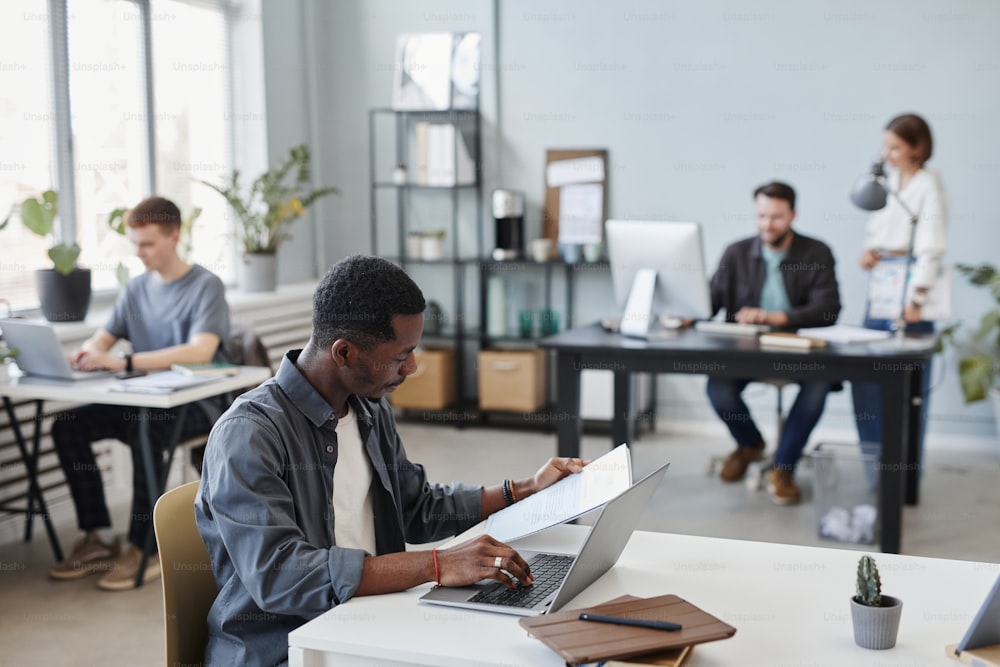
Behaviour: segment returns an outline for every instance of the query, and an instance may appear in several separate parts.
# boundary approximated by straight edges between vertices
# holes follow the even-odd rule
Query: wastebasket
[[[876,473],[878,458],[875,454],[865,453],[859,443],[820,443],[809,457],[814,471],[814,498],[819,538],[842,542],[865,544],[874,544],[879,536],[880,518],[878,511],[879,491],[879,481]]]

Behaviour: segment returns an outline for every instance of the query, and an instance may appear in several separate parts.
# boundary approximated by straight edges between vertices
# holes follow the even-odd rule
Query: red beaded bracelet
[[[437,586],[441,585],[439,570],[437,555],[437,549],[432,549],[432,553],[434,565],[435,575],[435,581]]]

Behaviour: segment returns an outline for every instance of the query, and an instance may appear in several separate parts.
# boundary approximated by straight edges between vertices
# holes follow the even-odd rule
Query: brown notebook
[[[826,340],[788,332],[774,332],[762,334],[758,337],[759,343],[763,346],[772,346],[787,347],[803,349],[808,349],[828,346]]]
[[[957,652],[957,644],[953,644],[946,647],[946,655],[951,658],[962,663],[979,667],[1000,667],[1000,645],[996,645],[965,650],[960,653]]]
[[[608,660],[600,664],[604,667],[681,667],[693,648],[691,645],[680,649],[671,649],[620,660],[616,659]]]
[[[547,645],[569,664],[574,665],[639,656],[727,638],[735,634],[736,629],[675,595],[664,595],[651,598],[625,596],[591,607],[520,619],[519,623],[532,635]],[[580,612],[589,612],[611,616],[674,622],[683,626],[681,631],[667,631],[587,621],[578,619]]]

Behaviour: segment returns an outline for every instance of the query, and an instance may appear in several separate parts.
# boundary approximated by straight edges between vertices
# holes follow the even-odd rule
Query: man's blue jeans
[[[799,392],[785,422],[774,460],[774,467],[793,470],[799,459],[811,433],[823,413],[826,397],[832,387],[831,383],[818,381],[799,382]],[[764,440],[756,426],[742,397],[743,390],[754,379],[731,379],[709,378],[707,392],[713,408],[727,426],[738,445],[750,447],[762,444]]]
[[[882,411],[880,385],[872,383],[852,383],[852,395],[856,424],[862,452],[873,457],[875,461],[879,461],[881,456],[882,422]],[[921,389],[921,411],[917,461],[921,473],[924,449],[924,439],[928,413],[931,371],[931,362],[929,359],[923,370]],[[910,333],[918,333],[925,334],[934,332],[934,322],[924,321],[907,324],[906,331]],[[886,331],[892,331],[892,320],[865,319],[864,328]]]

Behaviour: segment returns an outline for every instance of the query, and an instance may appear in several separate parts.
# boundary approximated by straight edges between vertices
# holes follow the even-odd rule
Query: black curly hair
[[[396,315],[413,315],[422,313],[426,306],[422,292],[406,272],[394,264],[382,258],[364,255],[352,255],[332,266],[320,282],[313,297],[313,342],[323,349],[342,337],[367,350],[378,343],[394,340],[392,318]]]

